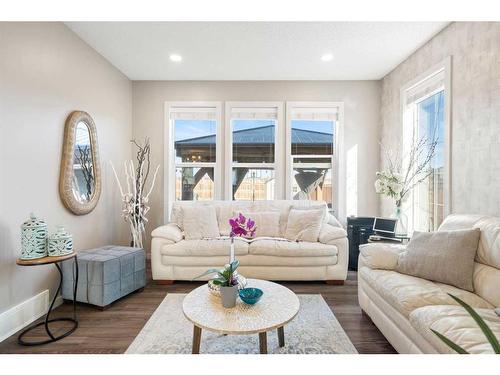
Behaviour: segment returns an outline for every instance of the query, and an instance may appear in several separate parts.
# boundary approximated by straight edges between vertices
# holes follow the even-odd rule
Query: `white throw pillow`
[[[319,235],[323,222],[325,211],[323,208],[306,210],[292,208],[289,213],[287,225],[285,233],[285,238],[293,241],[297,241],[318,242]]]
[[[219,237],[219,231],[215,207],[210,205],[197,205],[195,206],[189,206],[182,207],[182,218],[184,234],[186,240],[200,239],[205,238],[215,238]]]
[[[256,233],[255,237],[280,237],[280,217],[281,213],[278,211],[247,212],[244,211],[233,211],[233,217],[237,217],[240,212],[247,218],[251,218],[256,224]]]

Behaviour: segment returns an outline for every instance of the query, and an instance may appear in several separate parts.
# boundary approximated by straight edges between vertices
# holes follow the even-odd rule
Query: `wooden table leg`
[[[260,354],[267,354],[267,334],[266,332],[262,332],[260,333],[259,334],[259,340]]]
[[[284,347],[285,345],[284,327],[282,326],[277,329],[277,330],[279,345],[279,347]]]
[[[201,339],[202,329],[199,327],[195,325],[194,326],[193,335],[192,350],[192,354],[199,354],[200,349]]]

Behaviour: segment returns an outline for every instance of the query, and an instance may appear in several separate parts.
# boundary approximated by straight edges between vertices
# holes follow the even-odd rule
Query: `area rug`
[[[279,348],[276,330],[268,332],[268,353],[273,354],[355,354],[357,351],[321,295],[298,295],[300,302],[300,309],[298,315],[284,327],[285,333],[285,347]],[[168,294],[127,350],[125,354],[191,354],[192,344],[193,325],[184,316],[182,310],[182,304],[185,294]],[[258,335],[234,336],[230,335],[226,336],[203,330],[202,334],[200,354],[259,354],[259,349]]]

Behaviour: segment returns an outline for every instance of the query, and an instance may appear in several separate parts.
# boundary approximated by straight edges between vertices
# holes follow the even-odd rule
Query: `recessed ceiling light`
[[[182,56],[177,54],[171,54],[169,57],[171,61],[175,62],[179,62],[182,61]]]
[[[321,60],[325,62],[327,62],[333,60],[333,55],[329,53],[325,54],[324,53],[321,57]]]

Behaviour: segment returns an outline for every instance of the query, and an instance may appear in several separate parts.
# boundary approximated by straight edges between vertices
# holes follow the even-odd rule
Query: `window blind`
[[[325,107],[321,108],[317,107],[294,107],[291,112],[292,119],[297,120],[309,120],[334,121],[338,120],[338,109],[330,107],[329,108]]]
[[[170,109],[170,119],[173,120],[179,119],[188,120],[216,120],[217,114],[216,109],[212,107],[174,107]]]
[[[233,107],[231,110],[231,119],[245,119],[249,120],[254,119],[277,119],[278,112],[276,107],[259,108],[247,107]]]
[[[406,90],[406,105],[409,105],[413,103],[418,102],[441,89],[444,89],[444,70],[441,70],[412,87]]]

